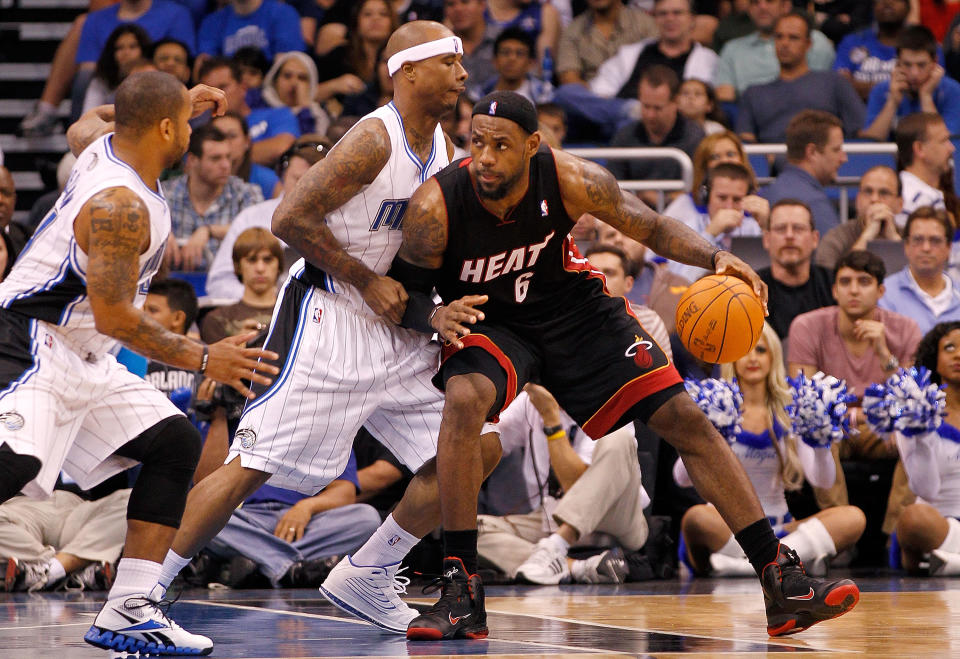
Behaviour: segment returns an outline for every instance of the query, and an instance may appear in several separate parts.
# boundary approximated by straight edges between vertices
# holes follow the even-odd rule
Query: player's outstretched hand
[[[217,88],[202,84],[198,84],[189,90],[189,94],[192,105],[191,119],[196,117],[208,110],[212,112],[214,116],[221,116],[227,111],[227,101],[224,92]]]
[[[279,373],[279,368],[267,362],[280,359],[277,353],[259,348],[246,347],[246,343],[258,335],[256,331],[225,338],[218,342],[208,345],[209,357],[205,373],[206,377],[231,386],[247,398],[252,400],[256,395],[244,384],[243,379],[269,386],[273,380],[267,374],[274,376]]]
[[[408,294],[402,285],[391,277],[375,275],[361,291],[361,295],[366,303],[373,311],[393,324],[398,324],[402,321],[408,299]]]
[[[473,324],[484,319],[484,313],[474,308],[488,301],[488,295],[468,295],[454,301],[450,304],[439,306],[430,319],[430,325],[437,331],[441,338],[459,348],[464,348],[460,337],[470,334],[470,329],[465,324]]]
[[[748,283],[761,301],[764,309],[764,314],[768,316],[768,289],[766,284],[762,281],[757,273],[745,262],[728,251],[719,251],[715,259],[715,273],[719,275],[729,275],[737,277]]]

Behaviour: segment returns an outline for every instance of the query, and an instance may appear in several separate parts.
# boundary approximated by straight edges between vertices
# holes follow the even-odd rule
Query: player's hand
[[[248,380],[268,387],[274,381],[268,375],[276,376],[280,370],[270,362],[279,359],[279,354],[261,348],[245,347],[245,344],[256,336],[257,332],[249,332],[225,338],[218,342],[208,345],[209,355],[205,376],[218,382],[231,386],[248,399],[255,399],[255,394],[244,384],[243,380]]]
[[[300,540],[303,536],[306,528],[312,516],[305,506],[300,502],[292,506],[278,521],[273,534],[280,539],[290,543]]]
[[[854,322],[853,331],[855,338],[859,341],[865,341],[869,343],[879,358],[889,360],[890,352],[887,345],[885,337],[885,328],[882,322],[873,320],[861,319]]]
[[[719,275],[728,275],[737,277],[749,284],[762,303],[765,316],[769,315],[768,308],[768,291],[767,286],[750,266],[730,252],[724,250],[717,253],[715,261],[715,273]]]
[[[209,110],[214,116],[222,116],[227,110],[227,101],[224,92],[217,88],[202,84],[198,84],[189,90],[190,99],[192,104],[191,119]]]
[[[563,424],[559,404],[550,392],[540,385],[529,383],[524,387],[532,403],[539,413],[542,419],[544,427],[554,426]]]
[[[394,324],[400,324],[403,317],[408,299],[408,295],[402,284],[387,276],[374,275],[360,291],[365,302],[375,313]]]
[[[763,230],[767,230],[768,226],[770,210],[770,205],[767,200],[754,193],[743,198],[742,203],[743,210],[752,216]]]
[[[430,322],[431,327],[436,330],[442,340],[446,341],[458,348],[464,347],[460,337],[470,334],[470,330],[465,324],[473,324],[484,319],[484,313],[474,308],[488,301],[488,295],[468,295],[454,301],[448,305],[442,305],[434,312]]]
[[[87,111],[73,124],[69,127],[66,135],[69,147],[72,153],[77,156],[96,139],[108,133],[115,131],[115,108],[113,104],[98,106]]]

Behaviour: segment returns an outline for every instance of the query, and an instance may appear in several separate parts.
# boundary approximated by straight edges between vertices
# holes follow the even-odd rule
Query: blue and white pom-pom
[[[884,382],[870,385],[865,392],[862,404],[867,423],[872,430],[879,435],[888,435],[897,430],[908,438],[934,431],[939,427],[945,414],[945,394],[942,387],[932,383],[930,371],[923,367],[914,367],[909,369],[901,369]]]
[[[818,371],[809,379],[802,372],[795,378],[788,378],[788,382],[792,388],[793,404],[788,407],[787,411],[793,422],[793,432],[809,445],[815,448],[829,447],[833,443],[842,439],[849,430],[849,420],[847,416],[847,404],[855,400],[855,396],[849,393],[845,381]]]
[[[743,398],[737,383],[710,378],[697,381],[690,379],[684,381],[688,393],[720,433],[731,444],[741,429],[741,421]]]

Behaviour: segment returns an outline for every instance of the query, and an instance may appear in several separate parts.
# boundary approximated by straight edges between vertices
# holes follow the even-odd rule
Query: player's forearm
[[[172,366],[189,370],[199,370],[203,359],[203,346],[185,336],[173,333],[163,327],[142,311],[130,305],[127,309],[112,309],[104,314],[104,320],[97,318],[96,322],[98,331],[119,341],[132,350],[149,359],[159,361]]]
[[[655,253],[667,259],[713,271],[714,266],[714,257],[718,248],[697,232],[683,223],[671,218],[662,215],[658,218],[656,228],[645,242]]]

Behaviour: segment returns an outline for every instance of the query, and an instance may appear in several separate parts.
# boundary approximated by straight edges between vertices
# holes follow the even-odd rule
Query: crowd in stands
[[[611,295],[622,295],[686,377],[737,379],[744,396],[743,429],[732,441],[777,529],[816,572],[855,554],[854,546],[872,523],[899,542],[903,566],[960,575],[960,501],[953,493],[960,428],[960,206],[954,190],[954,144],[960,133],[960,4],[896,0],[815,3],[796,0],[416,0],[93,0],[58,47],[43,94],[19,128],[27,138],[59,131],[57,105],[70,97],[73,115],[112,100],[116,87],[132,72],[155,69],[224,90],[229,108],[223,117],[197,116],[186,157],[161,182],[174,224],[165,255],[171,277],[153,283],[146,308],[164,327],[208,341],[268,327],[279,288],[297,255],[269,232],[273,212],[298,181],[361,116],[390,101],[393,90],[383,51],[397,25],[420,18],[444,22],[462,39],[468,90],[443,126],[461,157],[469,154],[471,103],[493,90],[514,90],[536,104],[545,141],[552,146],[675,147],[691,157],[694,181],[690,189],[637,193],[722,248],[748,255],[770,290],[769,315],[759,344],[746,358],[721,368],[695,360],[676,339],[674,312],[679,296],[707,271],[665,260],[590,216],[580,217],[573,235],[593,266],[604,273]],[[537,583],[618,582],[634,576],[646,539],[668,534],[681,542],[681,561],[696,574],[754,574],[714,508],[697,502],[682,464],[638,425],[591,443],[547,391],[533,385],[501,417],[503,459],[482,493],[479,550],[485,565],[505,579]],[[350,464],[340,478],[312,497],[265,486],[251,497],[200,557],[193,577],[233,585],[317,585],[338,559],[360,547],[397,500],[411,474],[365,430],[360,432]],[[5,589],[96,588],[106,585],[123,541],[106,523],[91,531],[86,519],[112,520],[129,485],[119,481],[109,492],[77,493],[66,482],[45,511],[18,499],[0,506],[0,557],[8,560]],[[786,376],[820,371],[844,380],[855,396],[912,364],[925,365],[947,388],[947,420],[939,431],[918,437],[879,437],[852,403],[850,436],[831,446],[813,447],[789,430]],[[223,461],[244,400],[198,375],[151,363],[142,372],[203,427],[207,437],[196,479]],[[13,177],[0,163],[0,280],[60,194],[44,194],[24,222],[12,221],[16,195]],[[886,509],[861,512],[844,470],[852,463],[887,466]],[[683,179],[674,159],[627,159],[606,163],[620,181]],[[852,142],[895,143],[895,158],[863,168],[853,181],[837,181]],[[651,523],[663,499],[682,489],[692,504],[673,514],[672,531]],[[632,455],[660,446],[650,474],[633,468]],[[749,143],[786,145],[782,156],[747,157]],[[855,196],[849,210],[836,202],[841,183]],[[40,517],[71,532],[38,532]],[[73,161],[68,154],[61,165],[61,189]]]

